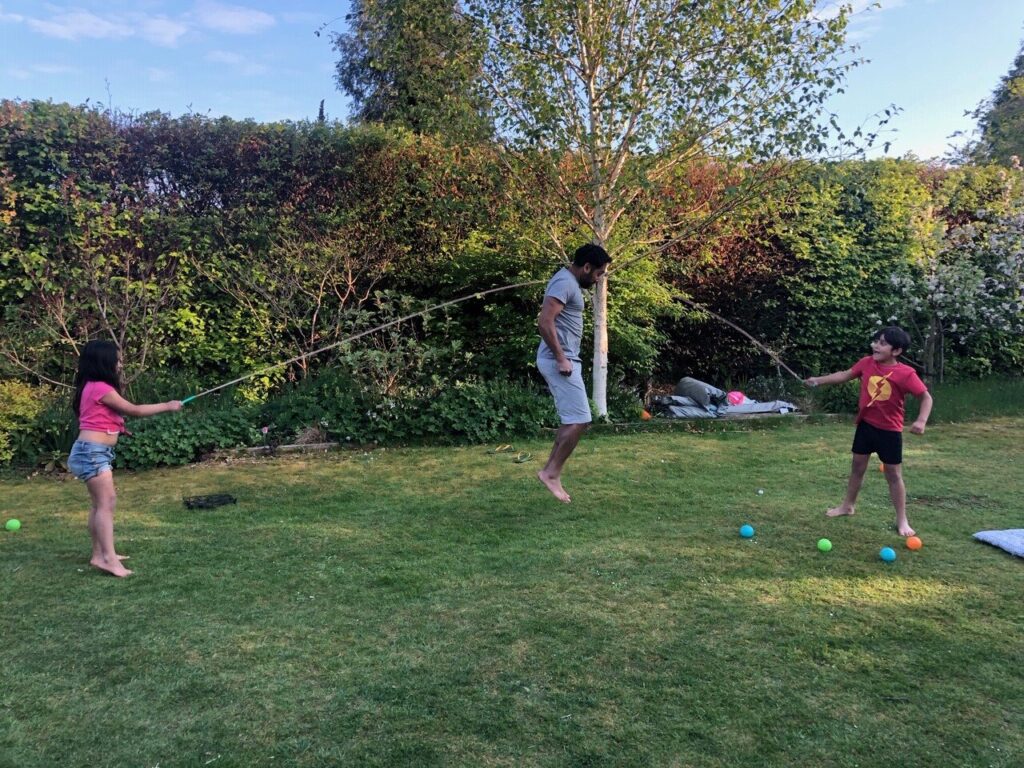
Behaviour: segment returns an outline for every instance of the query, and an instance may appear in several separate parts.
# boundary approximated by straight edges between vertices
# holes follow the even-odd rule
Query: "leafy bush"
[[[638,421],[644,409],[642,400],[637,392],[620,381],[619,383],[609,384],[607,392],[607,402],[610,421]]]
[[[196,460],[212,450],[259,444],[262,437],[257,429],[253,410],[245,407],[229,410],[206,410],[184,411],[176,415],[163,415],[129,422],[127,426],[133,435],[120,441],[117,448],[117,466],[135,469],[166,465],[182,465]]]
[[[78,432],[78,425],[67,396],[59,396],[52,399],[38,415],[29,432],[24,433],[15,453],[15,464],[35,465],[44,460],[59,463],[67,456]]]
[[[1018,377],[1009,378],[993,378],[980,381],[929,383],[929,389],[936,402],[928,424],[962,422],[995,417],[1007,417],[1024,414],[1024,378]],[[917,398],[909,397],[906,403],[906,423],[912,422],[919,413],[920,402]]]
[[[536,389],[506,381],[489,381],[471,380],[457,382],[439,391],[436,395],[418,404],[411,421],[420,431],[422,437],[444,444],[467,442],[479,444],[512,437],[536,434],[540,426],[553,426],[557,423],[550,398]]]
[[[814,389],[811,397],[811,401],[815,409],[829,413],[857,413],[860,388],[860,379],[837,385],[827,385]]]
[[[334,439],[358,439],[351,436],[361,434],[366,420],[366,412],[372,405],[372,399],[359,389],[348,371],[336,368],[324,371],[287,388],[264,404],[259,412],[260,426],[270,427],[270,440],[281,443],[287,443],[303,429],[315,425],[325,430]]]
[[[737,388],[752,399],[760,401],[784,400],[801,402],[809,397],[807,386],[803,383],[789,376],[774,375],[776,376],[754,376],[745,383]]]
[[[53,392],[46,388],[35,388],[25,383],[14,380],[0,380],[0,463],[6,463],[20,453],[23,445],[30,439],[36,419],[54,398]]]
[[[461,380],[450,383],[438,380],[404,388],[393,394],[382,394],[360,388],[348,372],[342,369],[334,369],[302,382],[264,405],[260,417],[278,442],[289,441],[302,430],[316,425],[334,440],[345,443],[399,443],[438,442],[444,444],[488,442],[492,440],[535,433],[539,426],[556,424],[549,396],[535,387],[505,381]]]

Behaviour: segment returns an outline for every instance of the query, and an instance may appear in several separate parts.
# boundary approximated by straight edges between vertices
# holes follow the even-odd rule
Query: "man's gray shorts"
[[[539,370],[544,377],[554,398],[556,410],[563,425],[574,424],[586,424],[592,421],[590,406],[582,376],[582,362],[572,361],[573,368],[571,376],[560,375],[557,362],[554,358],[538,357],[536,362]]]

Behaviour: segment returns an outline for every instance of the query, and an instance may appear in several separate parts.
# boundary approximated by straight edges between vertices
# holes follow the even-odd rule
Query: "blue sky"
[[[203,0],[0,0],[0,97],[109,104],[124,111],[160,110],[175,115],[189,112],[263,121],[315,119],[321,98],[330,118],[345,119],[349,105],[333,82],[334,53],[327,38],[313,33],[325,23],[328,30],[343,31],[347,0],[241,0],[234,2]],[[856,126],[892,103],[904,109],[892,124],[890,156],[911,153],[923,158],[944,154],[951,133],[973,127],[963,113],[988,96],[1008,71],[1024,37],[1024,3],[1020,0],[881,0],[881,8],[864,10],[872,0],[851,0],[858,11],[850,27],[850,39],[862,47],[858,55],[872,60],[851,73],[846,92],[831,103],[845,127]]]
[[[188,112],[261,121],[316,118],[321,98],[330,117],[344,119],[348,103],[333,82],[334,53],[326,36],[316,37],[314,33],[323,23],[336,19],[330,29],[343,32],[347,1],[308,0],[220,2],[209,0],[0,0],[0,96],[81,103],[88,99],[128,111],[160,110],[176,116]]]

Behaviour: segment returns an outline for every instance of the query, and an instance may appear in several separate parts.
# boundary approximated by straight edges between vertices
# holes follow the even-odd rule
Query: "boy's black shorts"
[[[863,421],[857,425],[854,437],[852,449],[853,454],[869,454],[876,453],[883,464],[902,465],[902,432],[880,429]]]

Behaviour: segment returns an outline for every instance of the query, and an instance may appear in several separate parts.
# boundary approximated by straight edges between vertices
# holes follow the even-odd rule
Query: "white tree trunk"
[[[607,418],[608,413],[607,402],[608,348],[607,314],[608,302],[608,278],[606,274],[595,284],[593,304],[594,338],[592,397],[597,410],[596,416],[600,418]]]

